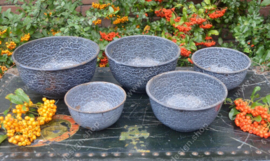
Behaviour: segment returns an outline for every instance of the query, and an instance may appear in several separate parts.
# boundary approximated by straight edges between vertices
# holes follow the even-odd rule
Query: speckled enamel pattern
[[[135,36],[129,36],[121,38],[112,42],[106,47],[105,52],[109,59],[109,64],[113,75],[118,82],[124,87],[133,92],[137,93],[141,93],[145,92],[145,86],[149,79],[158,74],[169,71],[175,70],[177,64],[177,60],[180,54],[180,50],[178,46],[173,42],[169,40],[160,37],[152,36],[140,35]]]
[[[92,82],[76,86],[66,93],[65,98],[65,102],[68,107],[70,113],[74,120],[81,126],[85,128],[90,129],[93,131],[97,131],[102,130],[110,126],[116,122],[119,118],[123,110],[125,99],[126,101],[126,94],[124,90],[119,86],[112,83],[102,82]],[[89,102],[93,102],[97,105],[95,108],[88,106]],[[103,105],[99,102],[104,102]],[[106,107],[108,104],[110,107]]]
[[[182,132],[189,132],[197,130],[201,128],[207,127],[215,119],[221,108],[223,102],[227,96],[228,92],[225,85],[219,80],[212,76],[198,72],[188,71],[173,71],[160,74],[154,77],[147,83],[146,90],[149,97],[152,109],[156,117],[160,121],[165,125],[177,131]]]
[[[206,48],[199,50],[194,53],[192,57],[192,61],[194,62],[194,70],[214,76],[223,82],[226,86],[228,90],[230,90],[240,85],[243,81],[247,73],[248,68],[250,67],[251,63],[250,59],[243,53],[236,50],[226,48],[216,47],[212,47],[210,48]]]
[[[59,36],[54,37],[49,37],[31,41],[19,47],[14,51],[13,55],[13,59],[17,66],[20,76],[25,84],[32,90],[40,94],[50,98],[63,98],[66,92],[73,87],[80,84],[85,83],[90,81],[94,74],[96,66],[96,60],[99,49],[98,45],[92,41],[82,38],[77,37]]]

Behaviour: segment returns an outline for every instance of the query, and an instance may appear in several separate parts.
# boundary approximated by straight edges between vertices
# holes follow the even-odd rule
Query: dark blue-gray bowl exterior
[[[81,126],[85,128],[90,129],[93,131],[99,131],[104,129],[114,124],[120,117],[123,110],[125,99],[126,101],[126,94],[124,90],[119,86],[112,83],[104,82],[92,82],[79,85],[73,88],[66,93],[64,100],[66,104],[73,119]],[[108,110],[102,110],[98,105],[96,111],[86,111],[85,108],[81,108],[87,103],[91,101],[97,101],[95,102],[104,101],[109,102],[112,107]]]
[[[208,74],[214,76],[223,82],[226,86],[228,90],[230,90],[237,87],[242,83],[246,76],[248,68],[250,67],[251,63],[251,61],[248,56],[247,56],[243,53],[236,50],[227,48],[219,47],[209,47],[211,48],[207,48],[201,49],[195,52],[192,56],[192,60],[194,64],[194,70],[200,72]],[[218,69],[213,69],[216,68]]]
[[[160,74],[154,77],[147,83],[146,90],[149,97],[152,109],[155,115],[160,122],[174,130],[181,132],[191,132],[203,128],[207,128],[214,120],[218,114],[226,97],[228,92],[225,85],[219,80],[212,76],[205,74],[197,72],[191,71],[173,71]],[[174,99],[178,102],[170,105],[169,100],[173,98],[180,95],[182,100]],[[186,104],[192,105],[194,107],[188,106]],[[184,101],[189,99],[189,102]],[[196,98],[200,98],[198,100]]]
[[[141,93],[145,93],[145,87],[147,82],[154,76],[161,73],[169,71],[175,70],[180,53],[180,48],[173,42],[167,39],[155,36],[139,35],[134,36],[129,36],[118,39],[112,42],[106,46],[105,52],[109,60],[109,65],[111,70],[114,77],[123,87],[128,89],[130,92]]]
[[[73,87],[80,84],[88,82],[91,80],[94,74],[96,66],[96,62],[97,56],[99,52],[99,46],[94,42],[90,40],[82,38],[77,37],[65,36],[56,36],[52,37],[43,38],[31,41],[25,44],[18,47],[14,52],[12,57],[18,69],[21,78],[24,83],[32,90],[44,96],[51,98],[63,98],[66,92]]]

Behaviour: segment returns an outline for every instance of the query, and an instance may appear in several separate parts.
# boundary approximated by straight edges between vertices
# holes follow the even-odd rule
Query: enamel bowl
[[[189,132],[193,131],[209,126],[213,122],[220,110],[223,102],[227,96],[228,92],[225,85],[221,81],[214,77],[206,74],[192,71],[173,71],[160,74],[154,77],[147,83],[146,90],[149,97],[153,112],[159,121],[170,128],[180,132]]]
[[[180,53],[180,48],[173,42],[167,39],[159,37],[154,36],[140,35],[134,36],[129,36],[118,39],[109,43],[106,47],[105,52],[109,60],[109,65],[112,73],[115,79],[125,88],[130,92],[141,93],[145,92],[146,83],[154,76],[161,73],[169,71],[175,70]]]
[[[66,92],[73,87],[80,84],[85,83],[90,81],[93,76],[95,71],[96,65],[97,56],[99,52],[99,46],[94,42],[90,40],[82,38],[77,37],[65,36],[54,36],[52,37],[43,38],[31,41],[20,46],[13,53],[12,57],[18,69],[21,78],[24,83],[31,89],[37,93],[50,98],[63,98]]]
[[[97,131],[102,130],[110,126],[116,122],[119,118],[123,110],[125,99],[126,101],[126,94],[124,90],[119,86],[112,83],[104,82],[89,82],[91,83],[82,84],[75,87],[68,91],[64,99],[65,102],[73,119],[81,126],[85,128],[90,129],[93,131]]]
[[[194,64],[194,70],[200,72],[208,74],[213,76],[217,78],[223,82],[226,86],[228,90],[230,90],[240,85],[246,77],[247,71],[251,64],[251,61],[248,56],[247,56],[243,53],[233,49],[218,47],[209,47],[211,48],[207,48],[201,49],[195,52],[192,56],[192,60]]]

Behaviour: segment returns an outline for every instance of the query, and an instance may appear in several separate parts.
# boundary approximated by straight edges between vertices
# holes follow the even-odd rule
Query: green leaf
[[[29,112],[33,112],[37,111],[36,108],[31,108],[30,107]]]
[[[184,6],[180,3],[181,4],[178,4],[174,7],[177,8]]]
[[[0,62],[6,62],[7,61],[7,57],[8,57],[5,53],[5,55],[0,56]]]
[[[29,117],[34,118],[36,117],[32,114],[28,114]]]
[[[234,120],[236,116],[236,115],[240,113],[237,109],[236,111],[236,108],[232,108],[229,113],[229,116],[230,120]]]
[[[19,88],[15,90],[15,94],[23,101],[29,103],[30,100],[28,95],[20,88]]]
[[[37,105],[42,105],[44,103],[39,102],[37,103],[35,104]]]
[[[262,89],[258,86],[256,86],[253,91],[251,95],[251,98],[250,96],[252,103],[254,101],[255,97],[257,98],[260,96],[258,95],[255,96],[256,92],[260,91]]]
[[[11,103],[16,104],[23,104],[23,101],[16,95],[12,94],[8,94],[5,98],[9,100]]]
[[[109,10],[109,12],[112,13],[114,12],[114,10],[110,5]]]
[[[172,17],[170,19],[170,23],[171,25],[174,24],[175,20],[174,22],[175,16],[174,12],[173,14],[172,12]]]
[[[263,0],[263,3],[262,1],[261,6],[266,6],[270,5],[270,0]]]
[[[0,135],[0,145],[7,137],[7,135]]]
[[[25,111],[26,111],[26,106],[23,105],[22,110]]]
[[[232,105],[233,101],[230,99],[232,98],[226,98],[224,102],[224,104],[231,103]]]
[[[219,35],[219,32],[216,30],[212,30],[208,31],[207,35],[209,36],[214,35]]]
[[[210,0],[204,0],[205,3],[209,5],[210,4],[211,4]]]
[[[254,118],[252,119],[255,121],[260,122],[262,119],[260,115]]]
[[[9,109],[8,109],[4,111],[3,114],[6,116],[9,111]]]
[[[264,105],[258,102],[254,102],[253,104],[252,102],[251,108],[253,109],[257,106],[262,106]]]
[[[270,104],[270,95],[267,95],[263,100],[263,101],[266,105],[266,102],[269,106]]]
[[[218,42],[221,46],[223,43],[223,39],[222,38],[218,38]]]

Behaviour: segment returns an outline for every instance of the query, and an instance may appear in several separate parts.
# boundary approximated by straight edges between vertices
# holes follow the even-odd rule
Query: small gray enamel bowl
[[[99,52],[99,46],[94,42],[90,40],[82,38],[77,37],[63,36],[56,36],[52,37],[43,38],[31,41],[20,46],[15,50],[12,57],[18,69],[21,78],[24,83],[31,89],[39,94],[43,95],[50,98],[63,98],[66,92],[70,89],[75,86],[83,83],[90,82],[94,74],[96,66],[96,62],[97,56]]]
[[[180,48],[173,42],[167,39],[159,37],[154,36],[140,35],[134,36],[129,36],[118,39],[110,43],[106,47],[105,52],[109,60],[109,65],[111,70],[114,77],[123,87],[128,89],[130,92],[141,93],[145,93],[146,83],[154,76],[161,73],[169,71],[175,70],[180,53]]]
[[[192,56],[192,60],[194,64],[194,70],[197,71],[201,72],[214,76],[223,82],[226,86],[228,90],[230,90],[240,85],[246,77],[247,71],[251,64],[251,61],[248,56],[247,56],[243,53],[233,49],[218,47],[209,47],[211,48],[207,48],[201,49],[195,52]]]
[[[158,120],[167,126],[174,130],[181,132],[189,132],[201,129],[206,127],[213,122],[220,110],[223,102],[227,96],[228,92],[225,85],[221,81],[214,77],[203,73],[191,71],[173,71],[160,74],[154,77],[148,82],[146,87],[146,91],[150,99],[151,106],[154,113]]]
[[[126,94],[124,90],[119,86],[112,83],[104,82],[89,82],[91,83],[82,84],[75,87],[68,91],[65,96],[64,99],[65,102],[73,119],[81,126],[85,128],[90,129],[93,131],[97,131],[102,130],[110,126],[116,122],[119,118],[123,110],[125,99],[126,101]]]

